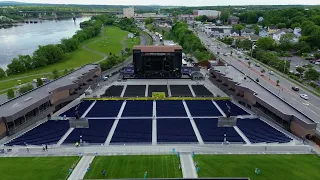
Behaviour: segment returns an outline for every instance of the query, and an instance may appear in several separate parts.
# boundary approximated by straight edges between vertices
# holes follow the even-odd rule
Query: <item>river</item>
[[[38,47],[40,45],[54,44],[59,43],[62,38],[67,37],[72,37],[77,30],[80,30],[80,22],[82,22],[90,19],[90,17],[80,17],[76,19],[75,24],[72,19],[73,18],[56,21],[52,20],[45,20],[41,23],[33,24],[23,24],[22,26],[18,26],[5,29],[0,29],[0,67],[6,69],[7,64],[9,64],[13,58],[17,57],[19,54],[24,55],[31,55]]]

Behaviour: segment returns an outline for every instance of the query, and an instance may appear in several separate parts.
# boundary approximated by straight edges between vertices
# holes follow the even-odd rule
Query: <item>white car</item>
[[[300,94],[300,97],[303,99],[308,100],[309,98],[307,94]]]
[[[274,75],[274,72],[273,71],[269,71],[269,73],[270,75]]]

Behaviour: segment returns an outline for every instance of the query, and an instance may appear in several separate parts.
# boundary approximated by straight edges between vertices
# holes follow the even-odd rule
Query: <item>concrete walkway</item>
[[[95,156],[83,156],[77,165],[68,179],[69,180],[76,180],[83,179],[86,173],[87,169],[93,160]]]
[[[191,153],[180,153],[180,161],[182,170],[183,178],[198,178],[198,176],[196,172],[196,167],[195,169],[194,163],[192,158]]]

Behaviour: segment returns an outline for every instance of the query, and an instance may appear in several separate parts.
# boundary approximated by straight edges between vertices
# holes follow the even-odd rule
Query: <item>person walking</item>
[[[103,170],[102,173],[102,174],[105,178],[106,174],[106,170]]]

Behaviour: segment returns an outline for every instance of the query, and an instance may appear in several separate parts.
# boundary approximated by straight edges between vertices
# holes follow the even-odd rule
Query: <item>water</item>
[[[90,19],[90,17],[80,17],[82,18],[77,18],[75,24],[72,19],[73,18],[58,21],[50,20],[45,20],[36,24],[23,24],[23,26],[19,26],[6,29],[0,29],[0,67],[6,69],[7,64],[9,64],[13,58],[17,57],[19,54],[24,55],[32,55],[39,45],[55,44],[60,42],[61,39],[65,37],[72,37],[78,29],[80,31],[80,22],[82,22]]]

